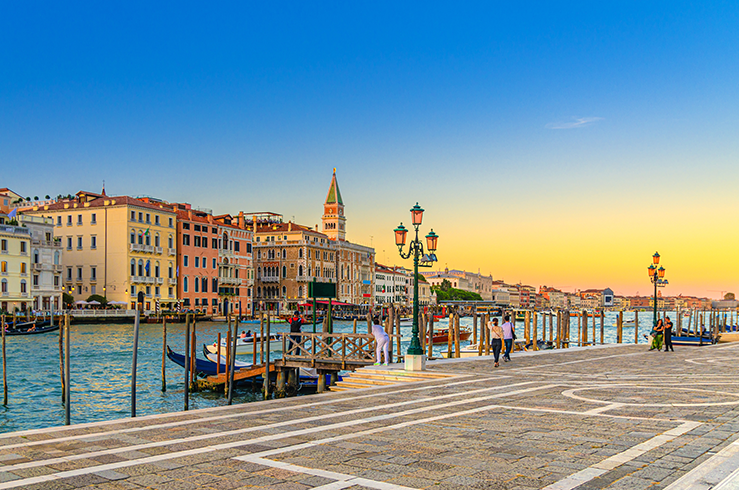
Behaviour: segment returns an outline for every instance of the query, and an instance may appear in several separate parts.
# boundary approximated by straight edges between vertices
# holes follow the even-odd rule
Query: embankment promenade
[[[0,434],[0,488],[68,489],[86,487],[104,489],[225,489],[248,488],[297,489],[383,489],[426,488],[531,489],[659,488],[678,489],[736,488],[739,477],[734,471],[739,467],[739,367],[736,362],[739,343],[678,349],[673,353],[649,352],[645,345],[618,345],[513,354],[513,361],[495,369],[490,358],[456,359],[430,362],[429,372],[447,375],[422,381],[393,383],[364,389],[57,428]]]

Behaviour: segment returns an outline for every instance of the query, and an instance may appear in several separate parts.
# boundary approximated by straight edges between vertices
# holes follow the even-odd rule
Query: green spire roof
[[[343,205],[343,201],[341,195],[336,178],[336,170],[334,167],[334,172],[332,178],[330,186],[326,200],[326,204],[337,203]]]

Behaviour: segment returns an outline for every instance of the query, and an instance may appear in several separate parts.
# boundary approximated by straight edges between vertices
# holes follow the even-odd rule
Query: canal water
[[[133,335],[133,325],[111,324],[73,325],[70,332],[71,380],[71,420],[72,424],[130,417],[130,405]],[[45,334],[6,337],[7,361],[8,405],[0,408],[0,432],[6,432],[62,425],[64,421],[64,408],[61,402],[61,383],[58,340],[58,331]],[[137,377],[137,416],[179,411],[184,409],[183,369],[168,360],[166,364],[167,392],[161,392],[162,324],[142,324],[140,329]],[[197,325],[197,356],[202,357],[202,344],[215,341],[218,333],[225,335],[227,328],[225,323],[204,322]],[[195,409],[225,405],[223,393],[201,392],[190,394],[190,408]],[[167,341],[174,351],[184,352],[184,324],[167,324]],[[237,404],[261,400],[263,396],[245,387],[235,389],[233,402]],[[616,313],[607,313],[605,320],[605,339],[607,343],[616,341]],[[405,352],[410,342],[411,327],[402,327],[401,351]],[[334,332],[352,332],[352,322],[335,321]],[[640,318],[640,332],[647,333],[651,327],[649,314],[641,313]],[[624,343],[634,343],[634,327],[624,327]],[[284,332],[290,330],[285,323],[272,324],[272,332]],[[571,325],[572,337],[577,335],[577,319],[573,317]],[[358,333],[366,333],[366,322],[358,322]],[[466,317],[459,322],[464,326],[472,326],[472,318]],[[434,347],[435,356],[447,349],[444,345]],[[435,323],[435,329],[447,327],[447,320]],[[242,324],[240,330],[253,329],[259,325]],[[520,338],[523,334],[523,324],[519,321],[517,329]],[[312,325],[305,325],[303,331],[312,332]],[[625,313],[625,320],[633,319],[633,313]],[[600,329],[600,320],[596,319],[598,333]],[[250,356],[244,356],[244,361],[251,362]]]

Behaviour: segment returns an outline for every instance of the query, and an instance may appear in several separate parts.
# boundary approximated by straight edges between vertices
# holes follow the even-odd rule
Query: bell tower
[[[346,219],[344,213],[344,204],[340,192],[336,177],[336,169],[334,168],[330,186],[326,200],[324,204],[324,213],[322,217],[322,232],[329,236],[330,239],[344,241],[346,236]]]

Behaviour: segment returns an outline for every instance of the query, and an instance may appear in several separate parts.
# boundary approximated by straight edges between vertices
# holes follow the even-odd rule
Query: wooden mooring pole
[[[162,376],[162,384],[161,391],[166,393],[166,356],[167,336],[167,332],[166,317],[163,317],[162,322],[163,339],[162,362],[161,372]]]
[[[639,344],[639,338],[638,334],[639,328],[639,323],[638,310],[634,311],[635,316],[634,320],[635,336],[635,344]]]
[[[190,363],[190,328],[191,314],[187,313],[186,316],[185,343],[184,353],[185,351],[184,368],[184,410],[189,411],[189,387],[190,379],[189,381]]]
[[[138,309],[135,311],[134,324],[134,333],[133,344],[132,363],[131,386],[131,416],[132,418],[136,417],[136,385],[137,363],[137,358],[139,335],[140,313]]]
[[[230,362],[228,366],[228,385],[227,404],[231,406],[233,398],[233,389],[235,369],[235,362],[237,341],[238,319],[234,324],[232,340],[232,345],[227,346],[231,351],[229,359]],[[231,331],[231,316],[228,312],[228,323],[229,335]],[[269,352],[269,342],[267,345],[267,349]],[[220,351],[220,344],[219,346],[219,353]]]
[[[3,378],[3,405],[7,407],[8,401],[7,371],[6,352],[6,336],[5,331],[6,327],[5,322],[5,315],[0,316],[0,328],[2,328],[2,356]]]
[[[71,403],[70,380],[71,377],[70,372],[70,315],[66,313],[65,318],[64,352],[65,360],[64,371],[65,405],[65,425],[70,425],[70,415],[71,411],[70,407]]]
[[[65,326],[64,322],[64,318],[60,317],[59,319],[60,325],[58,341],[59,353],[60,378],[61,380],[61,389],[62,394],[61,396],[63,404],[66,399],[65,379],[64,372],[64,353],[63,342]]]
[[[270,379],[270,373],[269,369],[270,355],[269,341],[270,331],[270,318],[268,314],[266,323],[267,347],[265,353],[265,361],[264,382],[264,386],[263,391],[264,395],[264,399],[268,399],[270,391],[270,385],[269,387]],[[234,349],[232,359],[232,366],[234,362],[233,357],[235,357],[236,351],[236,342],[234,338]],[[330,315],[327,311],[327,319]],[[329,317],[329,325],[331,321]]]

